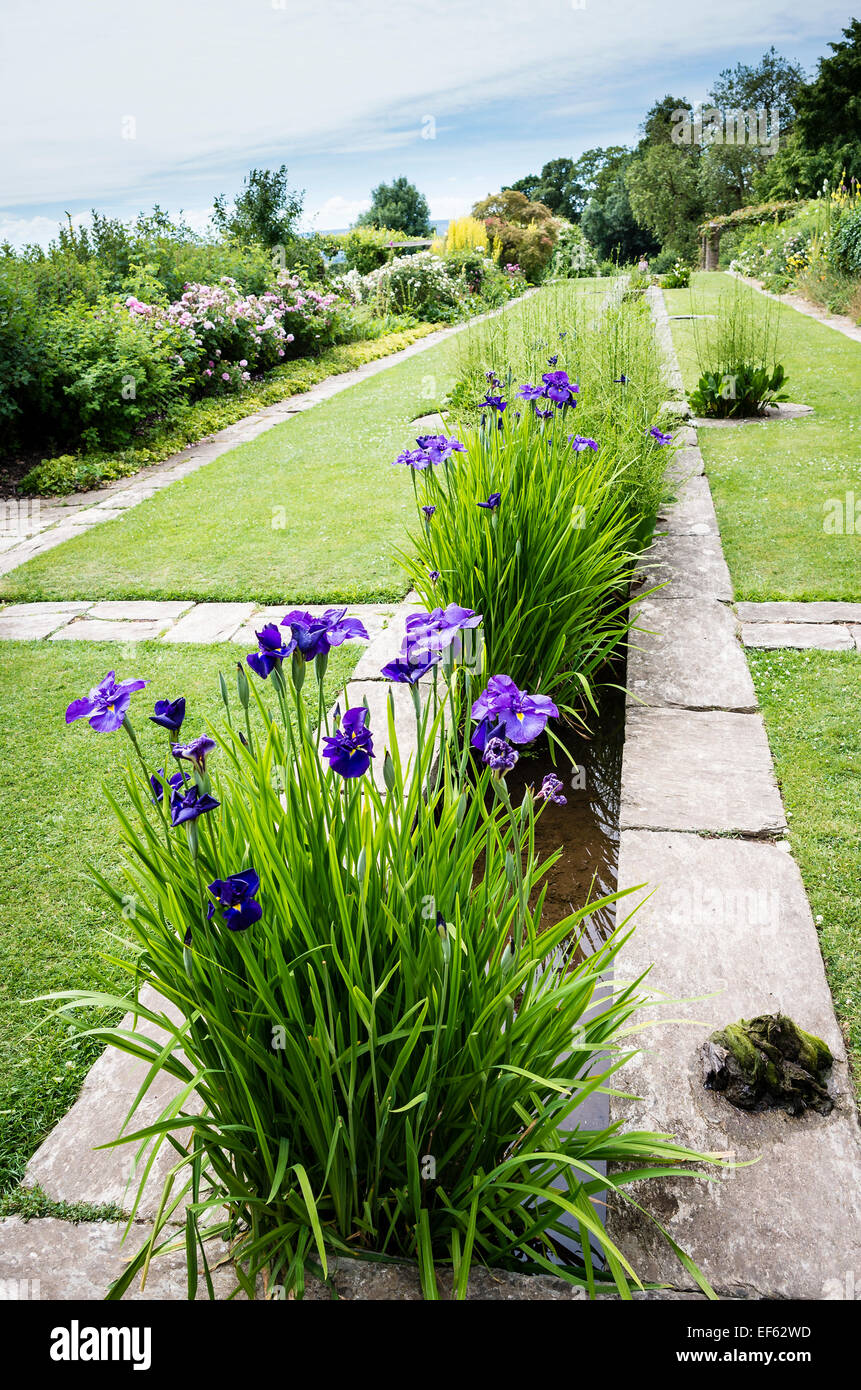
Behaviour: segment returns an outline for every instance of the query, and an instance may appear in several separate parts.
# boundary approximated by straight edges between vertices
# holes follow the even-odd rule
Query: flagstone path
[[[848,315],[834,314],[820,306],[815,304],[798,294],[790,293],[776,294],[766,290],[761,282],[751,277],[744,276],[733,270],[727,273],[764,296],[793,309],[856,341],[861,342],[861,325],[855,323]]]

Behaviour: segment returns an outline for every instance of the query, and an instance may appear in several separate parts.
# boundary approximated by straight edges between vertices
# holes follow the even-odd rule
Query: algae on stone
[[[739,1021],[713,1033],[702,1049],[705,1087],[722,1093],[727,1100],[741,1109],[755,1111],[781,1107],[795,1116],[810,1108],[827,1115],[834,1106],[825,1083],[834,1059],[827,1045],[819,1038],[805,1031],[786,1015],[776,1014]]]

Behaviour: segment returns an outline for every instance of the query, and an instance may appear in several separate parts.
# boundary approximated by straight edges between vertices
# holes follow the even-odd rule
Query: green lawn
[[[394,556],[413,508],[409,470],[390,468],[391,461],[414,440],[413,419],[433,411],[456,379],[460,334],[393,366],[232,451],[116,519],[37,557],[0,580],[0,597],[19,600],[63,598],[254,600],[264,603],[400,599],[407,586]],[[585,282],[571,282],[573,296],[590,287]],[[516,303],[506,313],[518,316],[523,307]]]
[[[861,1098],[861,862],[861,657],[852,653],[751,650],[748,655],[791,828],[790,838],[816,918],[820,944],[835,1004],[848,1045],[858,1092]]]
[[[42,1024],[46,1008],[23,1003],[29,997],[69,987],[102,987],[117,983],[99,953],[114,947],[109,935],[120,927],[86,877],[87,861],[110,875],[120,861],[118,840],[101,789],[105,783],[118,790],[131,746],[124,733],[97,734],[83,721],[66,728],[63,715],[70,700],[85,694],[112,668],[122,678],[143,677],[152,683],[134,698],[131,716],[146,755],[163,766],[165,735],[146,719],[156,699],[186,695],[188,702],[185,730],[190,738],[223,715],[216,676],[224,670],[232,689],[231,669],[244,652],[236,646],[178,648],[151,644],[139,644],[133,660],[124,659],[116,644],[5,643],[0,652],[0,693],[5,751],[0,767],[0,847],[4,884],[0,905],[0,1191],[17,1180],[29,1155],[73,1101],[98,1049],[86,1043],[71,1044],[60,1021]],[[360,649],[354,644],[333,653],[326,686],[332,699],[350,672]]]
[[[855,532],[829,535],[823,527],[833,498],[845,505],[847,493],[861,501],[861,345],[785,306],[781,307],[781,359],[787,371],[789,400],[813,406],[815,414],[791,421],[759,422],[726,428],[701,428],[699,435],[737,600],[856,600],[861,598],[861,515]],[[720,287],[732,287],[730,276],[698,273],[691,289],[664,292],[669,314],[715,313]],[[695,386],[698,376],[692,323],[677,321],[671,325],[687,391]]]

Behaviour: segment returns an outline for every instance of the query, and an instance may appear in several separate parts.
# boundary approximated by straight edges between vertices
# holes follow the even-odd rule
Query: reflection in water
[[[617,877],[619,793],[624,725],[624,694],[611,690],[602,702],[599,719],[592,719],[601,732],[588,739],[569,727],[564,742],[576,765],[569,767],[557,749],[555,767],[547,743],[543,741],[533,755],[523,756],[506,779],[514,805],[518,805],[527,787],[539,788],[546,773],[555,772],[565,784],[566,806],[550,804],[542,811],[536,830],[536,847],[543,859],[561,848],[562,854],[548,875],[543,919],[545,927],[615,890]],[[612,903],[591,913],[581,926],[580,953],[590,954],[613,933],[616,912]]]

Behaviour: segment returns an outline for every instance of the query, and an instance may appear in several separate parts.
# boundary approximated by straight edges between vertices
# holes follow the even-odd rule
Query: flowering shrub
[[[413,255],[397,257],[358,280],[353,278],[345,288],[362,303],[374,303],[378,311],[407,313],[430,320],[452,320],[462,305],[463,296],[453,264],[428,252],[419,252]],[[339,289],[343,282],[339,281],[335,283]]]
[[[326,345],[332,341],[338,296],[303,286],[300,276],[282,271],[277,278],[277,288],[258,295],[244,295],[233,280],[226,276],[216,285],[189,284],[180,299],[166,306],[144,303],[135,296],[126,298],[126,308],[133,318],[144,320],[158,333],[166,329],[182,329],[196,354],[199,365],[198,390],[199,394],[235,389],[250,381],[252,373],[266,371],[290,353]]]
[[[688,288],[690,284],[691,267],[678,257],[666,272],[661,276],[661,284],[666,288]]]
[[[579,225],[558,219],[559,227],[553,251],[546,274],[552,279],[578,278],[595,276],[599,273],[597,260]]]
[[[459,657],[458,640],[481,623],[480,615],[452,606],[412,615],[393,679],[410,683],[416,712],[416,753],[407,763],[399,751],[391,700],[387,728],[372,727],[364,705],[325,719],[322,680],[331,646],[365,633],[337,609],[317,619],[298,611],[260,633],[253,685],[240,665],[236,704],[221,683],[228,723],[210,736],[175,743],[187,714],[183,700],[158,700],[152,717],[167,730],[168,754],[163,770],[148,767],[129,717],[130,700],[146,681],[118,681],[113,673],[67,710],[67,723],[86,718],[98,733],[126,730],[134,757],[126,782],[130,807],[115,805],[127,853],[127,883],[99,882],[134,936],[132,1013],[148,1030],[96,1027],[95,1035],[150,1064],[121,1141],[145,1147],[144,1168],[167,1141],[177,1149],[150,1239],[111,1288],[117,1299],[154,1255],[179,1248],[187,1254],[189,1298],[204,1278],[211,1294],[209,1242],[220,1237],[229,1244],[243,1288],[253,1297],[259,1276],[269,1297],[302,1294],[307,1264],[327,1275],[331,1253],[414,1259],[427,1297],[437,1298],[436,1265],[450,1265],[457,1299],[465,1296],[472,1263],[527,1271],[551,1271],[594,1295],[640,1282],[594,1210],[605,1189],[625,1200],[625,1184],[679,1169],[676,1162],[698,1157],[661,1135],[577,1124],[580,1101],[606,1086],[630,1053],[624,1037],[641,998],[634,983],[611,982],[625,928],[586,960],[575,953],[583,917],[623,894],[545,924],[540,881],[556,857],[538,860],[533,826],[545,803],[562,800],[560,779],[550,776],[515,808],[504,781],[521,748],[543,733],[558,708],[499,674],[485,681]],[[159,1119],[141,1126],[133,1111],[163,1072],[180,1084]],[[316,732],[300,695],[311,663],[319,688]],[[422,704],[410,673],[422,666],[436,673],[435,697]],[[129,1001],[87,994],[62,995],[63,1004],[123,1006]],[[597,1271],[589,1243],[604,1252],[607,1273]]]

